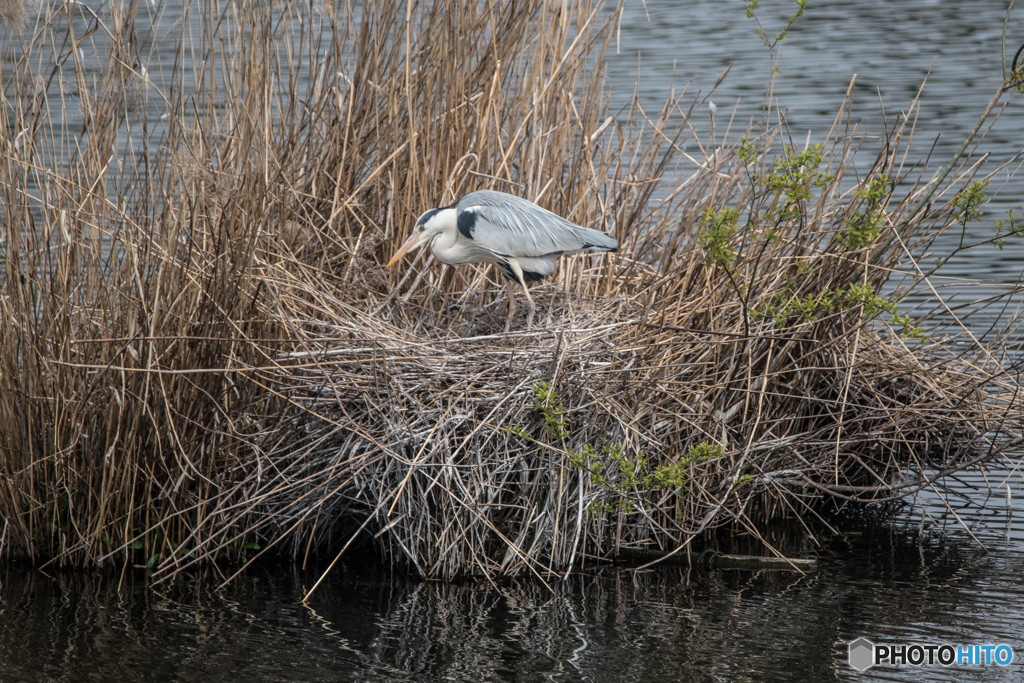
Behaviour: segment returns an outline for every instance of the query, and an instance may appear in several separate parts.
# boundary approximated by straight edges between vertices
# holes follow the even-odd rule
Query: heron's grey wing
[[[479,191],[467,195],[457,203],[459,232],[497,254],[515,257],[538,257],[572,253],[591,248],[609,250],[617,247],[617,241],[602,232],[577,225],[522,198],[495,191]]]

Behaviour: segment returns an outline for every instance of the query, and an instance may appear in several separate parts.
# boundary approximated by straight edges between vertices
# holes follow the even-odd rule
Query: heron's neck
[[[436,225],[439,229],[439,233],[432,243],[438,247],[445,248],[450,247],[454,244],[458,237],[457,224],[457,211],[454,207],[441,209],[430,221],[432,227]]]
[[[457,209],[453,207],[440,209],[434,217],[432,222],[436,222],[443,227],[445,231],[454,230],[457,226]]]
[[[454,265],[470,262],[467,242],[472,240],[461,240],[457,225],[457,211],[453,208],[446,208],[438,212],[431,220],[429,225],[431,229],[437,231],[431,243],[431,251],[435,258],[443,263]]]

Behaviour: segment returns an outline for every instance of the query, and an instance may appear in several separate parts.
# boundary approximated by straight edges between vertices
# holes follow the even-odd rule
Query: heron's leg
[[[526,284],[525,279],[521,279],[520,281],[526,298],[529,310],[527,320],[527,330],[532,329],[532,324],[536,311],[535,305],[528,291]]]
[[[527,302],[529,310],[527,321],[527,330],[531,329],[536,310],[535,305],[527,289],[525,276],[521,267],[514,259],[507,260],[508,269],[515,275],[515,280],[522,286]],[[510,329],[512,314],[514,311],[514,299],[510,281],[506,283],[509,285],[510,312],[506,328],[506,333]]]
[[[508,299],[508,315],[505,328],[505,333],[509,332],[511,328],[511,323],[515,313],[516,307],[514,295],[513,283],[512,279],[507,279],[505,281]]]

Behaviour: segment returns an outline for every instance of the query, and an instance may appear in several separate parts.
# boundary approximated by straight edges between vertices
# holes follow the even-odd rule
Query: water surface
[[[349,566],[334,570],[304,606],[299,602],[318,575],[284,571],[255,571],[218,594],[201,578],[151,589],[142,575],[128,575],[119,591],[116,578],[76,575],[54,577],[9,566],[0,577],[0,669],[8,680],[240,680],[521,680],[525,681],[788,680],[798,671],[802,680],[847,680],[857,676],[846,664],[846,643],[862,635],[876,641],[979,644],[1005,641],[1021,653],[1024,525],[1007,512],[1005,496],[998,500],[961,500],[954,505],[986,548],[966,537],[937,497],[901,514],[888,526],[848,519],[848,532],[813,550],[820,563],[817,572],[691,570],[673,567],[641,571],[598,566],[547,588],[535,581],[496,586],[389,579],[378,568]],[[1024,671],[1019,664],[1006,669],[883,669],[874,671],[875,679],[1018,680]],[[1024,495],[1020,474],[1007,483],[1013,495]],[[978,477],[967,477],[964,492],[981,483]]]

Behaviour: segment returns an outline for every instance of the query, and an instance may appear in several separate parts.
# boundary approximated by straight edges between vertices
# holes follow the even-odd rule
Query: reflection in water
[[[867,525],[820,552],[820,571],[808,575],[780,572],[603,569],[546,588],[537,581],[500,586],[381,580],[379,567],[335,569],[304,608],[300,597],[317,577],[275,572],[249,576],[218,595],[200,580],[156,591],[131,576],[120,593],[117,578],[76,575],[55,578],[13,567],[4,571],[0,605],[0,672],[12,680],[76,680],[118,677],[140,678],[294,680],[770,680],[799,672],[807,681],[853,677],[845,661],[845,643],[861,635],[880,641],[978,643],[1015,641],[1024,619],[1009,597],[1024,592],[1024,579],[1017,570],[1021,549],[996,545],[988,556],[974,541],[935,533],[918,534],[917,524],[898,529]],[[958,679],[985,678],[1010,671],[961,670]],[[923,672],[891,669],[874,673],[899,678]],[[938,669],[923,671],[941,681],[948,672]]]

